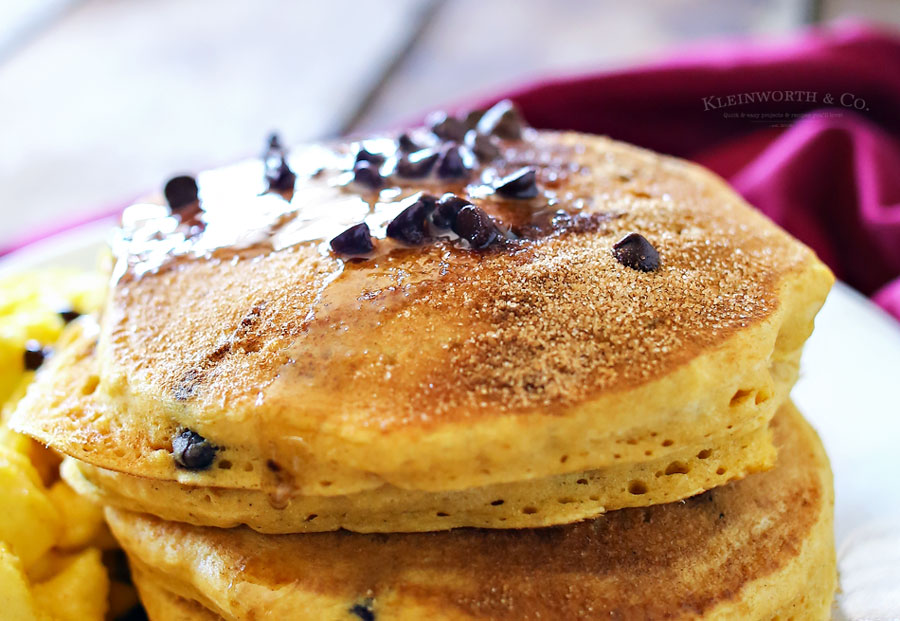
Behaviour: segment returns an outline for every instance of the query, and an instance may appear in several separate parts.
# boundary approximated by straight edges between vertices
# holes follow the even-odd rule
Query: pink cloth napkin
[[[830,28],[811,30],[786,43],[732,43],[707,46],[664,62],[634,69],[540,82],[503,95],[516,101],[531,124],[539,128],[572,129],[602,134],[697,161],[725,177],[748,201],[813,248],[840,278],[869,296],[900,320],[900,36],[859,24],[845,24]]]

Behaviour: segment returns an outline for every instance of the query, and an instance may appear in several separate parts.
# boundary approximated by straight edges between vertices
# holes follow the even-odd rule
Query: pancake
[[[141,601],[149,619],[156,621],[221,621],[221,617],[213,613],[198,603],[178,596],[154,583],[149,577],[142,574],[136,580],[139,584],[138,588]],[[133,577],[141,573],[138,569],[132,569]]]
[[[836,581],[832,522],[833,496],[831,472],[819,439],[792,405],[785,405],[772,422],[779,458],[776,467],[679,502],[613,512],[587,522],[543,529],[513,530],[460,529],[445,533],[368,535],[344,532],[297,535],[261,535],[245,528],[225,530],[174,523],[108,508],[109,525],[129,556],[140,589],[149,587],[199,604],[216,616],[229,620],[263,618],[376,620],[415,619],[594,619],[598,618],[827,619]],[[174,617],[150,615],[153,621]]]
[[[635,463],[617,463],[607,468],[448,492],[406,490],[387,484],[371,490],[345,495],[289,495],[285,497],[266,487],[245,489],[192,485],[119,473],[69,459],[62,473],[74,488],[100,502],[139,512],[149,512],[164,518],[196,524],[226,527],[244,524],[265,533],[315,532],[343,528],[360,532],[429,531],[465,526],[496,528],[520,528],[566,523],[620,508],[673,501],[770,467],[774,460],[774,450],[767,429],[759,426],[759,419],[752,419],[735,428],[696,445],[678,447],[663,457]],[[72,381],[67,385],[58,382],[54,387],[62,399],[79,398],[86,373],[79,372],[79,362],[69,362],[68,357],[93,350],[95,332],[89,323],[83,323],[67,335],[69,342],[51,363],[60,365]]]
[[[745,435],[735,437],[727,444],[679,452],[672,456],[635,465],[625,465],[522,482],[499,484],[451,492],[427,492],[404,490],[390,485],[345,496],[295,496],[274,507],[272,497],[264,491],[181,485],[177,482],[142,478],[93,467],[68,457],[62,468],[63,478],[78,492],[102,504],[155,515],[167,520],[228,528],[245,524],[260,532],[274,534],[329,531],[343,528],[357,532],[412,532],[435,531],[467,526],[486,528],[531,528],[573,522],[625,507],[647,506],[681,499],[770,467],[776,458],[768,429],[755,429]]]
[[[425,495],[478,490],[498,485],[535,483],[547,490],[555,478],[616,470],[637,491],[652,486],[626,472],[642,472],[704,451],[743,445],[742,438],[759,437],[796,379],[800,351],[833,278],[812,252],[744,203],[719,178],[697,166],[593,135],[526,130],[521,140],[503,140],[500,159],[481,165],[465,182],[392,180],[378,195],[343,183],[359,144],[394,160],[394,141],[385,139],[302,148],[290,162],[298,176],[293,190],[283,195],[264,191],[261,162],[251,162],[199,175],[202,214],[180,225],[164,206],[136,205],[125,213],[110,294],[95,335],[86,323],[72,331],[71,346],[46,367],[13,418],[12,426],[95,468],[160,482],[130,494],[132,498],[176,482],[189,487],[257,491],[275,499],[274,513],[288,502],[398,489]],[[423,191],[468,197],[497,221],[503,242],[482,251],[446,236],[412,248],[383,237],[386,224]],[[376,252],[358,260],[334,255],[323,241],[365,217],[377,240]],[[181,469],[173,458],[173,440],[188,429],[218,448],[211,468]],[[645,272],[618,261],[613,246],[633,231],[647,237],[660,254],[659,268]],[[525,201],[498,197],[496,179],[529,164],[536,170],[538,195]],[[768,467],[771,453],[757,442],[729,465],[726,479]],[[644,499],[668,500],[723,481],[677,487],[677,478],[661,477],[662,494]],[[621,505],[611,497],[583,503],[582,518]],[[271,513],[254,522],[264,530],[284,530],[282,514]]]

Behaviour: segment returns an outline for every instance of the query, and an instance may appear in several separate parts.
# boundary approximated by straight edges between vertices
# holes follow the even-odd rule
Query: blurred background
[[[289,143],[399,124],[442,104],[466,100],[540,77],[619,67],[663,56],[670,49],[707,40],[748,36],[775,38],[808,25],[852,16],[900,26],[900,3],[896,0],[656,0],[628,3],[606,0],[331,0],[325,1],[253,0],[0,0],[0,212],[0,249],[39,231],[62,227],[156,189],[171,173],[196,170],[259,154],[267,131],[278,128]]]

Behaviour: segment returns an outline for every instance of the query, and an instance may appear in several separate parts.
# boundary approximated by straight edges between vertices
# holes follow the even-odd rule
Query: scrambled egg
[[[103,277],[59,268],[0,279],[0,400],[3,423],[0,427],[0,598],[0,617],[8,621],[105,621],[135,605],[134,593],[120,583],[111,583],[105,560],[114,556],[115,544],[104,524],[101,509],[74,493],[58,476],[59,456],[5,426],[5,421],[34,375],[24,367],[24,354],[27,341],[34,341],[51,348],[64,327],[67,316],[60,311],[90,312],[98,307],[103,295]]]

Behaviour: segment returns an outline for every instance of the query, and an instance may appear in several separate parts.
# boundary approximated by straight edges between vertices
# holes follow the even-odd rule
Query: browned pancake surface
[[[541,408],[545,413],[577,403],[601,391],[622,390],[658,377],[771,313],[777,306],[777,281],[812,258],[807,249],[747,207],[718,180],[691,165],[595,137],[573,134],[540,134],[524,145],[513,146],[502,172],[525,163],[538,165],[542,187],[552,187],[553,195],[585,202],[577,215],[587,217],[586,224],[512,248],[475,252],[445,241],[410,249],[396,247],[371,259],[345,262],[310,242],[278,251],[220,249],[200,260],[181,257],[142,277],[125,276],[114,290],[104,319],[107,363],[128,376],[128,389],[147,396],[176,411],[187,407],[198,413],[261,400],[278,408],[297,398],[309,400],[306,416],[384,430],[400,427],[433,427],[447,421],[494,417]],[[524,218],[522,212],[554,209],[543,195],[530,202],[475,198],[482,185],[405,186],[402,197],[419,190],[459,192],[508,222]],[[611,246],[630,231],[638,231],[655,245],[663,259],[660,271],[646,274],[617,263]],[[315,197],[348,212],[346,193],[336,189]],[[234,178],[253,173],[234,167],[230,181],[238,191],[248,184]],[[309,197],[299,190],[292,199],[301,211]],[[243,209],[259,209],[249,191]],[[334,215],[339,224],[336,233],[349,221]]]

